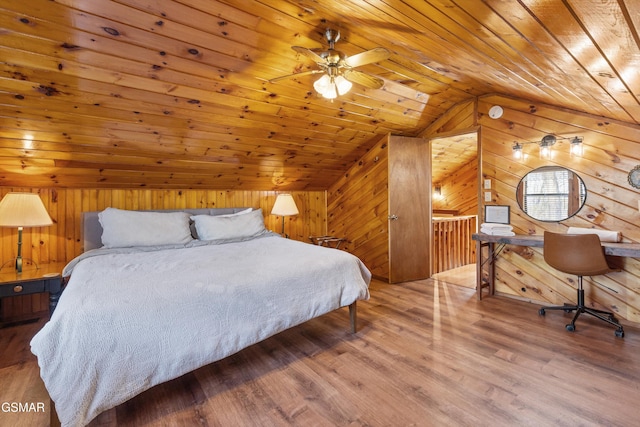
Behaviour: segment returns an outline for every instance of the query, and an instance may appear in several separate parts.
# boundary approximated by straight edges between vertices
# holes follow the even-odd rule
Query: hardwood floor
[[[473,289],[476,287],[476,264],[473,263],[434,274],[432,277],[437,280]]]
[[[347,309],[339,310],[286,331],[223,360],[152,389],[95,419],[91,426],[525,426],[629,426],[638,424],[640,393],[640,328],[625,322],[625,339],[615,338],[613,328],[590,317],[579,318],[574,334],[564,329],[571,315],[552,311],[540,318],[535,305],[498,296],[477,301],[474,290],[437,280],[426,280],[394,285],[373,281],[370,301],[358,303],[359,331],[350,335]],[[48,398],[27,343],[43,322],[0,330],[0,402],[47,402]],[[0,426],[47,426],[49,413],[16,414],[0,412]]]

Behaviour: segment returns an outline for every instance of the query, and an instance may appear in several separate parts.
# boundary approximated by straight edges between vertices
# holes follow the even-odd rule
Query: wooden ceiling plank
[[[584,31],[581,25],[562,3],[558,3],[544,13],[537,13],[533,18],[530,12],[536,12],[536,5],[531,4],[531,11],[522,12],[503,1],[494,0],[493,6],[499,10],[506,20],[512,22],[515,28],[522,29],[524,37],[535,42],[535,48],[549,58],[549,62],[555,66],[557,78],[554,78],[554,73],[549,73],[549,79],[557,81],[557,85],[563,85],[569,87],[584,101],[575,105],[588,105],[593,106],[592,110],[601,115],[629,118],[627,114],[602,85],[602,79],[595,78],[584,65],[584,61],[591,62],[594,57],[595,52],[584,52],[584,43],[579,41],[589,37]],[[527,21],[539,22],[543,25],[542,29],[533,29],[531,24],[527,25]],[[572,34],[566,38],[559,35]],[[573,52],[582,52],[577,55]]]
[[[382,120],[386,122],[395,123],[397,120],[393,118],[394,116],[384,117],[384,113],[380,112],[384,110],[384,105],[386,105],[390,107],[394,107],[398,105],[397,102],[389,102],[388,104],[381,104],[377,106],[378,110],[375,110]],[[400,119],[399,125],[407,125],[406,120],[412,116],[406,109],[398,112],[395,116],[399,121]],[[270,97],[271,96],[266,95],[266,97],[261,90],[260,92],[260,96],[267,99],[266,104],[263,98],[257,100],[262,106],[269,105],[273,108],[273,106],[268,102]],[[69,72],[70,65],[75,65],[75,63],[67,61],[64,66],[66,72]],[[96,69],[104,70],[105,64],[103,63],[98,63],[94,65],[98,68]],[[126,67],[120,66],[116,68],[121,70],[116,73],[121,76],[120,72],[126,70]],[[225,96],[227,91],[226,88],[219,89],[217,90],[224,93]],[[235,95],[241,94],[242,90],[238,91],[236,90],[234,94]],[[86,64],[81,67],[85,69],[90,65]],[[204,81],[201,86],[207,85]],[[232,93],[234,90],[233,88],[229,88]],[[212,89],[215,89],[215,85],[212,85]],[[18,56],[18,54],[14,54],[14,57]],[[55,64],[55,59],[51,61]],[[102,81],[107,81],[108,77]],[[166,73],[162,75],[166,77]],[[190,80],[194,79],[191,76]],[[76,68],[80,68],[78,65]],[[106,75],[109,75],[108,71]],[[86,60],[90,58],[85,58]],[[151,77],[153,78],[153,74]]]
[[[171,71],[166,70],[164,66],[158,66],[161,68],[151,71],[146,63],[143,70],[137,73],[138,74],[152,73],[156,74],[163,73],[165,76],[165,80],[167,74],[171,75]],[[108,62],[112,67],[114,66],[121,72],[127,71],[125,66],[112,63],[114,62],[110,59],[102,62]],[[224,87],[227,83],[220,82],[220,84],[224,85],[217,90],[222,93],[230,91],[237,91],[237,88],[232,87],[228,88]],[[90,58],[92,52],[83,52],[83,63],[91,63]],[[188,61],[191,62],[191,69],[197,69],[200,64],[198,62]],[[169,81],[178,84],[183,84],[185,80],[179,81],[169,79]],[[154,59],[158,56],[156,52],[150,52],[150,56],[152,54]],[[406,112],[402,112],[397,116],[402,117],[406,117]],[[394,103],[389,103],[388,106],[393,108],[398,104]],[[121,47],[117,51],[122,52],[129,50]],[[136,55],[135,46],[128,45],[134,49],[133,55]],[[226,81],[229,81],[228,77],[233,75],[233,73],[222,77],[227,77]],[[210,77],[216,74],[209,71],[208,73]],[[379,106],[378,110],[384,110],[384,106]],[[76,48],[74,48],[71,53],[77,53]],[[162,58],[162,63],[166,62],[166,58]],[[99,67],[105,66],[102,64],[95,64]],[[95,38],[90,38],[94,44],[95,42]],[[168,44],[162,44],[166,48]],[[206,86],[205,82],[200,86]],[[215,85],[212,85],[212,89],[215,89]],[[160,58],[158,58],[158,62],[160,62]],[[192,80],[191,76],[188,80]],[[177,78],[182,79],[182,76]],[[139,53],[138,55],[135,57],[139,57]],[[255,83],[258,83],[256,79]]]
[[[48,120],[38,122],[38,117],[33,117],[33,120],[23,115],[23,119],[16,122],[13,126],[21,135],[25,134],[25,128],[35,131],[40,130],[44,131],[57,130],[64,139],[85,135],[89,138],[107,137],[150,142],[157,141],[176,141],[171,144],[181,143],[190,139],[203,141],[205,147],[211,142],[219,140],[232,145],[239,144],[244,140],[252,142],[259,141],[264,141],[269,145],[275,145],[281,143],[291,146],[306,147],[321,150],[325,147],[330,147],[335,150],[356,150],[359,145],[366,142],[366,136],[362,135],[350,138],[348,142],[334,139],[313,139],[309,133],[293,134],[286,131],[278,132],[264,132],[258,128],[251,127],[246,129],[236,128],[233,132],[218,125],[210,125],[201,129],[195,129],[185,130],[178,135],[173,135],[172,131],[159,132],[152,128],[147,129],[139,125],[129,126],[121,126],[117,129],[113,128],[105,132],[103,124],[99,121],[93,127],[74,132],[71,137],[68,130],[73,127],[74,119],[68,120],[63,114],[60,122],[52,123]],[[12,126],[10,119],[6,119],[5,124],[7,130]]]
[[[477,96],[500,92],[525,99],[526,106],[505,101],[505,119],[487,120],[485,98],[480,105],[479,123],[505,133],[511,117],[532,129],[525,131],[518,126],[509,131],[516,137],[535,138],[546,132],[557,132],[571,124],[609,150],[627,150],[635,142],[620,123],[638,123],[638,74],[633,74],[639,44],[637,2],[581,0],[557,2],[486,0],[481,2],[442,0],[353,0],[346,2],[314,2],[255,0],[105,0],[97,3],[80,0],[4,0],[0,8],[0,112],[0,165],[0,184],[26,181],[45,186],[205,188],[325,189],[384,135],[391,133],[414,136],[448,132],[452,121],[477,126],[469,103]],[[292,45],[326,49],[325,27],[340,29],[342,38],[336,47],[349,56],[381,45],[393,53],[389,59],[359,68],[388,82],[382,90],[371,90],[355,85],[348,94],[330,102],[318,97],[313,88],[314,76],[298,77],[276,84],[267,83],[274,77],[317,68],[312,60],[291,50]],[[443,154],[443,170],[452,173],[451,157],[468,155],[460,142],[434,148]],[[546,109],[545,104],[563,105],[553,119],[536,119],[528,108]],[[623,153],[616,167],[624,168],[636,161],[635,154]],[[612,118],[581,116],[576,110]],[[620,139],[605,136],[604,131],[622,134]],[[588,49],[576,51],[584,39]],[[593,131],[594,120],[602,121]]]
[[[572,11],[586,28],[590,38],[594,40],[596,45],[608,60],[608,63],[614,73],[608,75],[601,69],[589,69],[595,75],[608,78],[608,82],[602,86],[609,92],[615,92],[614,98],[623,100],[622,105],[636,121],[640,121],[640,75],[637,71],[640,67],[640,50],[638,30],[626,25],[619,25],[628,19],[625,11],[621,9],[621,2],[613,2],[609,4],[605,4],[591,0],[581,0],[581,8],[573,8]],[[614,27],[616,32],[606,30]]]
[[[342,127],[349,126],[350,123],[354,123],[352,121],[348,122],[343,119],[338,120],[341,122],[340,124]],[[246,105],[242,105],[237,111],[244,112],[244,114],[249,114],[251,110],[247,111],[246,107],[245,109]],[[301,118],[305,120],[305,123],[304,121],[306,127],[310,127],[309,122],[307,119]],[[27,74],[23,71],[18,72],[21,76]],[[235,116],[234,119],[237,119],[238,116]],[[318,125],[316,124],[312,126],[316,127]],[[226,107],[226,111],[229,111],[228,107],[227,109]],[[189,99],[195,99],[193,98],[186,98]],[[273,115],[273,112],[269,113]],[[0,48],[1,52],[2,48]],[[268,117],[272,117],[271,115]],[[209,95],[206,96],[209,97]],[[297,110],[292,110],[295,111]],[[309,113],[304,113],[307,114]],[[325,123],[327,122],[326,120]]]
[[[557,99],[562,99],[566,102],[580,104],[586,102],[592,97],[590,89],[597,90],[597,86],[589,89],[575,84],[573,79],[568,78],[566,71],[575,69],[577,64],[572,58],[563,54],[565,49],[555,40],[547,37],[547,33],[533,17],[529,14],[527,10],[499,0],[492,3],[486,3],[495,19],[484,20],[479,26],[482,38],[486,39],[487,43],[500,52],[510,61],[513,67],[517,67],[533,77],[539,86],[544,87],[556,88]],[[549,47],[545,50],[540,49],[539,44]],[[474,9],[467,11],[471,14],[478,12]],[[556,7],[564,7],[561,2]],[[510,14],[508,19],[502,14]],[[527,33],[520,33],[519,28]],[[555,70],[554,74],[548,71]]]
[[[460,49],[462,44],[468,50],[485,53],[486,67],[474,67],[479,75],[491,80],[495,80],[496,68],[501,69],[504,74],[503,81],[509,80],[512,90],[523,84],[527,87],[531,87],[529,83],[525,83],[521,75],[511,72],[504,67],[495,67],[496,60],[485,51],[475,36],[470,37],[470,33],[460,33],[460,26],[448,16],[436,8],[428,2],[417,3],[410,6],[402,3],[392,2],[377,2],[360,1],[341,4],[345,9],[356,8],[358,3],[377,8],[379,12],[371,20],[380,20],[381,14],[394,18],[400,24],[405,25],[409,24],[412,31],[405,34],[406,39],[415,39],[414,45],[419,45],[423,48],[418,52],[414,51],[414,54],[433,59],[442,57],[443,52],[464,52],[465,49]],[[420,41],[424,34],[429,34],[431,38],[437,38],[439,42],[436,47]],[[466,55],[463,53],[459,61],[464,62]],[[464,16],[458,16],[459,20]],[[478,87],[484,86],[478,83]],[[470,62],[469,68],[473,67]],[[355,10],[351,13],[356,14]]]
[[[0,156],[3,160],[2,164],[9,168],[11,164],[15,167],[44,166],[85,167],[90,163],[94,168],[103,170],[108,169],[124,170],[135,169],[141,171],[169,171],[173,173],[182,173],[189,174],[208,173],[212,170],[221,171],[228,168],[232,170],[250,168],[253,173],[264,173],[270,171],[275,167],[284,167],[294,170],[303,168],[296,168],[292,163],[298,163],[297,156],[290,155],[290,162],[271,162],[267,159],[228,156],[224,157],[219,156],[208,161],[202,157],[198,161],[167,158],[158,158],[156,153],[145,158],[145,153],[137,153],[132,155],[114,154],[108,155],[96,153],[78,153],[71,158],[67,152],[57,151],[45,151],[41,150],[36,153],[20,148],[0,148]],[[314,168],[331,173],[340,173],[345,165],[337,165],[333,167],[327,162],[306,164],[305,173],[311,173]]]
[[[220,163],[235,165],[240,165],[245,168],[251,167],[258,170],[280,166],[292,163],[299,163],[309,169],[316,169],[320,172],[327,170],[342,170],[345,164],[341,157],[336,159],[329,155],[308,154],[301,150],[277,150],[275,154],[267,153],[261,153],[259,149],[244,152],[236,150],[204,148],[199,155],[186,150],[178,154],[160,150],[156,147],[152,150],[142,144],[130,144],[131,148],[124,145],[108,148],[101,146],[96,147],[86,146],[79,152],[77,144],[65,143],[53,143],[34,140],[26,144],[21,140],[0,139],[3,144],[0,153],[6,156],[11,155],[17,158],[68,160],[87,160],[96,159],[93,163],[104,162],[107,158],[113,165],[130,164],[138,164],[142,166],[163,167],[184,167],[188,164],[193,166],[194,172],[203,167],[199,165],[216,165]],[[285,162],[279,159],[285,157]]]

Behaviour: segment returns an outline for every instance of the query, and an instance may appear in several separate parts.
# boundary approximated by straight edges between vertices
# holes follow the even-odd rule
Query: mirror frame
[[[530,171],[521,178],[516,189],[516,200],[521,210],[528,216],[536,221],[549,222],[559,222],[564,221],[576,215],[582,208],[586,202],[588,194],[588,190],[584,181],[577,173],[563,166],[542,166]],[[548,219],[540,219],[533,216],[524,209],[524,201],[523,186],[527,177],[534,173],[546,170],[566,170],[575,177],[575,183],[573,187],[577,187],[582,186],[584,189],[584,199],[580,202],[579,195],[579,190],[577,197],[574,192],[575,199],[573,203],[575,207],[571,213],[567,213],[567,216],[557,219],[550,220]],[[572,186],[570,187],[570,195]]]

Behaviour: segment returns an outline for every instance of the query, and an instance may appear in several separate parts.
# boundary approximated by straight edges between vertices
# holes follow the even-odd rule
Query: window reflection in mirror
[[[517,187],[516,195],[519,206],[527,215],[537,220],[551,222],[563,221],[576,214],[585,203],[587,191],[583,180],[575,173],[565,168],[556,166],[544,166],[531,171],[524,176]]]

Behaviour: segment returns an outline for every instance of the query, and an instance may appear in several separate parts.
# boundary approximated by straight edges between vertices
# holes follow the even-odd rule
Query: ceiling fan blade
[[[310,71],[306,71],[283,76],[274,78],[269,80],[268,82],[271,83],[277,82],[283,80],[297,77],[302,76],[316,74],[320,73],[324,73],[324,70],[308,70]]]
[[[345,63],[350,67],[357,67],[368,64],[373,63],[379,62],[388,59],[390,56],[390,52],[386,48],[378,47],[373,49],[351,56],[345,59]]]
[[[313,51],[307,48],[298,46],[292,46],[292,49],[301,54],[315,61],[316,63],[323,64],[326,62],[325,59]]]
[[[369,75],[359,71],[353,70],[344,70],[343,75],[346,79],[350,81],[372,89],[381,89],[384,85],[384,81],[380,78]]]

